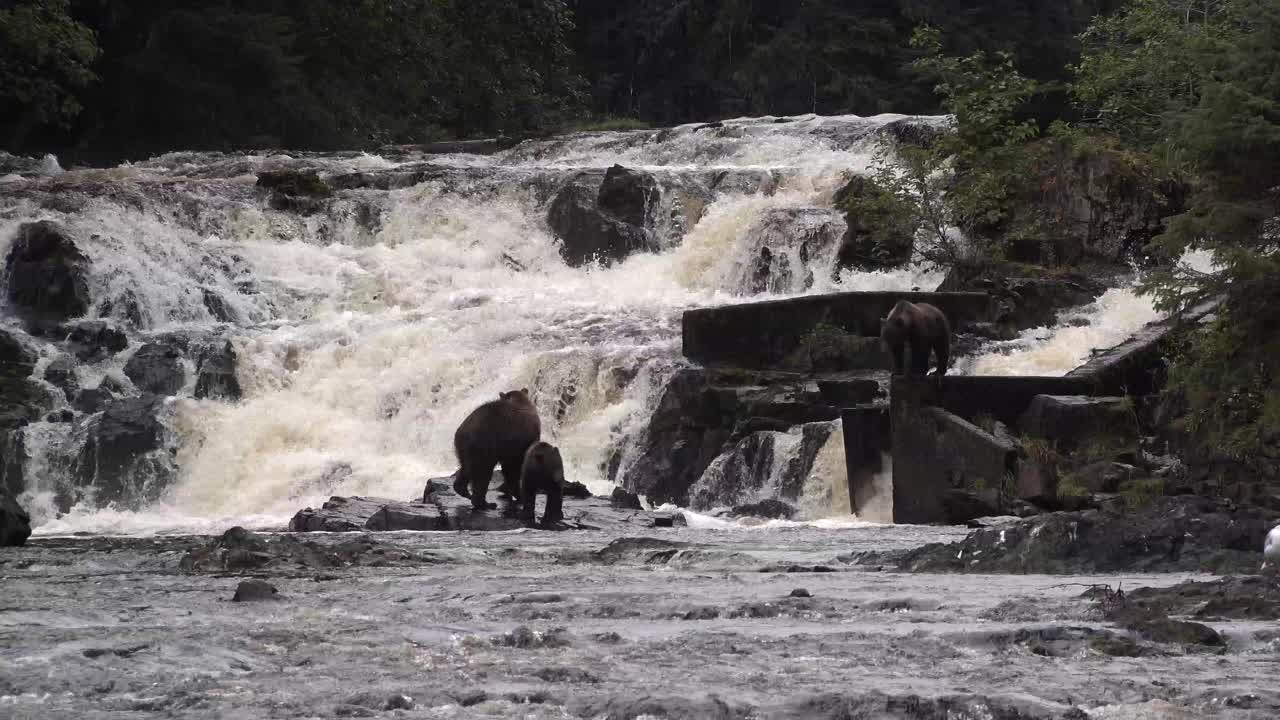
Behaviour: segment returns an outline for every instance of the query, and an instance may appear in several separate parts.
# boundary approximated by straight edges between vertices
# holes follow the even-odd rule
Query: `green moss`
[[[1149,505],[1157,498],[1164,496],[1165,492],[1165,482],[1163,478],[1138,478],[1121,483],[1119,487],[1119,492],[1125,499],[1127,507],[1132,510],[1140,509]]]
[[[303,171],[283,170],[281,171],[265,171],[258,174],[257,186],[272,190],[283,195],[298,197],[327,197],[333,194],[333,189],[321,179],[315,171]]]

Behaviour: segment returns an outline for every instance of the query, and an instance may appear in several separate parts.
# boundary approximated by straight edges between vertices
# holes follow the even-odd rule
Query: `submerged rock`
[[[23,224],[19,227],[6,259],[7,298],[31,328],[43,329],[85,314],[90,306],[90,297],[88,277],[91,263],[72,238],[67,229],[55,222],[47,220]]]
[[[232,599],[233,602],[246,602],[278,599],[278,589],[266,581],[255,579],[248,579],[240,582]]]
[[[4,488],[0,486],[0,547],[17,546],[23,546],[31,534],[30,516]]]

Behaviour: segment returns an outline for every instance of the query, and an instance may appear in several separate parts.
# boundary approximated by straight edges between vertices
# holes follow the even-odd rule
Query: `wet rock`
[[[952,525],[969,525],[981,518],[996,516],[1001,514],[1003,510],[998,501],[988,493],[980,493],[956,488],[952,488],[944,492],[941,502],[944,515],[944,523]]]
[[[31,376],[38,358],[37,353],[22,340],[19,335],[8,330],[0,329],[0,377],[21,379]]]
[[[1019,331],[1037,327],[1054,326],[1061,310],[1086,305],[1092,302],[1109,288],[1109,284],[1102,279],[1081,273],[1071,274],[1057,274],[1053,277],[1020,277],[1015,274],[1024,271],[1017,268],[986,270],[976,276],[964,268],[957,268],[950,273],[937,288],[937,292],[960,291],[986,292],[992,299],[992,326],[975,328],[989,336],[1009,336]]]
[[[28,326],[37,329],[45,329],[72,318],[83,316],[90,306],[89,282],[90,260],[79,248],[66,228],[52,221],[40,221],[19,226],[6,258],[7,297],[13,308],[21,315]]]
[[[525,626],[519,626],[512,631],[491,638],[491,642],[497,646],[524,649],[556,648],[571,646],[571,637],[565,628],[553,628],[546,631],[537,631]]]
[[[360,537],[335,544],[321,544],[293,535],[259,535],[238,526],[229,530],[220,537],[188,550],[180,560],[178,566],[181,571],[192,573],[209,572],[214,573],[272,569],[278,572],[360,566],[419,566],[438,562],[433,555],[412,552],[391,544],[377,542],[367,537]]]
[[[627,510],[643,510],[642,505],[638,496],[619,487],[615,487],[612,492],[610,499],[610,506],[616,509]]]
[[[333,189],[313,170],[282,170],[259,172],[256,186],[270,190],[269,205],[274,209],[286,212],[294,212],[305,215],[314,213],[324,208],[324,200],[333,195]]]
[[[351,497],[332,497],[319,508],[306,508],[298,512],[290,522],[290,530],[296,532],[329,532],[417,530],[509,531],[526,526],[504,500],[501,508],[478,511],[474,509],[469,499],[458,496],[444,479],[430,483],[423,502],[404,502],[381,498]],[[608,500],[593,497],[581,498],[566,496],[564,505],[565,521],[553,526],[541,526],[548,530],[594,529],[642,527],[650,523],[652,515],[613,509]]]
[[[874,692],[863,695],[826,694],[806,697],[789,702],[774,712],[762,713],[760,717],[770,720],[781,720],[785,718],[805,718],[809,720],[843,720],[857,718],[875,718],[879,720],[952,720],[959,718],[990,718],[1002,720],[1088,720],[1089,714],[1076,708],[1064,709],[1059,705],[1052,705],[1029,699],[1000,699],[969,695],[929,698],[916,695],[902,695],[894,696]]]
[[[31,535],[30,516],[4,488],[0,486],[0,547],[22,546]]]
[[[268,582],[257,579],[250,579],[239,582],[232,600],[234,602],[248,602],[278,599],[278,590]]]
[[[789,593],[789,597],[798,598],[811,598],[812,594],[807,589],[801,588],[796,588]]]
[[[584,499],[593,497],[592,493],[583,483],[574,481],[565,484],[562,491],[565,498]]]
[[[387,711],[396,710],[411,710],[415,709],[416,705],[412,697],[402,694],[395,694],[390,696],[382,706],[382,709]]]
[[[62,355],[50,362],[45,369],[44,376],[46,382],[61,390],[68,400],[75,398],[79,392],[79,385],[76,373],[76,363],[70,356]]]
[[[78,486],[92,490],[95,504],[103,508],[109,503],[118,503],[125,507],[135,508],[154,502],[170,484],[176,472],[172,457],[164,450],[167,432],[159,418],[164,409],[163,400],[155,397],[119,399],[108,401],[100,415],[90,419],[85,426],[86,441],[73,463],[73,475]]]
[[[638,720],[642,718],[664,718],[668,720],[745,720],[755,716],[753,707],[746,705],[731,705],[714,696],[704,699],[694,699],[682,697],[644,696],[621,697],[616,695],[600,698],[579,698],[572,701],[568,708],[574,716],[586,718],[607,718],[611,720]],[[808,717],[802,715],[792,717]]]
[[[195,398],[238,400],[241,396],[241,389],[236,372],[237,357],[232,344],[228,341],[219,346],[202,353],[197,369],[197,378],[194,393]]]
[[[103,320],[89,320],[66,325],[63,329],[67,350],[83,362],[96,362],[113,356],[128,347],[128,339],[124,332],[111,323]]]
[[[47,387],[29,378],[17,378],[0,375],[0,431],[18,428],[30,423],[42,420],[55,405],[54,398]]]
[[[1125,592],[1122,606],[1158,615],[1190,616],[1200,620],[1219,621],[1229,620],[1280,621],[1280,577],[1268,574],[1233,576],[1210,581],[1189,581],[1166,587],[1142,587]]]
[[[124,366],[124,373],[141,392],[161,395],[174,395],[185,385],[185,370],[180,349],[170,344],[153,342],[142,345],[130,358]]]
[[[201,288],[202,302],[209,314],[218,322],[234,322],[238,321],[238,315],[233,308],[220,293],[209,288]]]
[[[561,242],[560,254],[568,265],[577,267],[596,261],[607,265],[638,252],[659,250],[659,244],[650,231],[641,226],[633,224],[598,206],[599,176],[588,173],[580,173],[556,195],[548,210],[548,224]],[[626,195],[619,190],[614,191],[620,195]]]
[[[581,668],[565,667],[549,667],[536,670],[530,674],[546,682],[561,683],[595,684],[601,682],[597,676]]]
[[[900,566],[914,572],[974,572],[1072,574],[1119,572],[1182,572],[1245,573],[1258,569],[1262,542],[1273,523],[1270,513],[1258,508],[1240,508],[1226,502],[1192,496],[1158,498],[1142,510],[1122,513],[1097,510],[1052,513],[997,527],[975,531],[960,543],[931,544],[905,554]]]
[[[1192,646],[1221,647],[1225,645],[1223,638],[1213,629],[1201,623],[1165,618],[1142,618],[1130,620],[1124,624],[1126,628],[1135,632],[1144,639],[1156,643]]]
[[[777,499],[768,499],[758,502],[736,506],[731,510],[731,515],[737,517],[751,517],[771,519],[789,519],[795,514],[796,509],[790,505]]]
[[[627,561],[634,561],[642,563],[648,563],[657,555],[664,555],[668,558],[681,549],[688,547],[688,543],[649,537],[624,537],[615,539],[603,548],[595,553],[597,559],[606,563],[615,563]]]
[[[651,226],[653,209],[661,192],[656,179],[652,174],[634,170],[615,164],[608,169],[598,192],[598,206],[603,210],[612,214],[624,222],[641,227]]]

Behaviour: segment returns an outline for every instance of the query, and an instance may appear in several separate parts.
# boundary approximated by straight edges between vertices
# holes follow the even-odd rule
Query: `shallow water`
[[[866,526],[842,530],[795,527],[729,531],[679,529],[654,531],[650,537],[690,543],[664,563],[639,550],[609,564],[594,553],[616,539],[600,532],[394,533],[372,535],[389,566],[272,570],[261,573],[280,591],[280,600],[253,603],[230,603],[239,575],[179,573],[180,556],[203,538],[38,538],[28,547],[0,552],[0,716],[16,718],[166,716],[223,718],[374,716],[438,718],[505,717],[634,717],[626,708],[659,708],[671,717],[718,717],[710,702],[717,698],[747,717],[847,717],[798,709],[816,696],[985,696],[997,704],[1029,703],[1028,717],[1056,717],[1074,707],[1100,718],[1264,718],[1280,704],[1271,676],[1280,665],[1280,645],[1274,625],[1218,624],[1231,644],[1221,655],[1176,652],[1159,658],[1111,658],[1090,650],[1088,640],[1107,628],[1081,593],[1088,584],[1163,585],[1185,579],[1177,575],[1088,577],[915,575],[857,569],[837,559],[857,550],[903,548],[962,536],[962,529]],[[412,709],[384,710],[389,697],[412,697]],[[350,535],[307,537],[332,545],[352,539]],[[834,572],[783,572],[818,565]],[[788,598],[795,588],[806,588],[812,598]]]

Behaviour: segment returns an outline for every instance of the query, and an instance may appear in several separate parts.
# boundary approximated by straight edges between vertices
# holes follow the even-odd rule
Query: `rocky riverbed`
[[[1280,656],[1275,581],[1258,577],[1227,580],[1183,574],[1002,575],[907,573],[849,560],[867,551],[901,551],[963,538],[964,529],[879,526],[833,529],[776,523],[752,529],[713,530],[694,527],[561,532],[229,533],[221,537],[34,537],[27,546],[0,551],[0,716],[16,718],[95,717],[164,717],[895,718],[1268,718],[1280,712],[1273,674]],[[1202,613],[1206,602],[1225,594],[1264,599],[1255,609]]]

